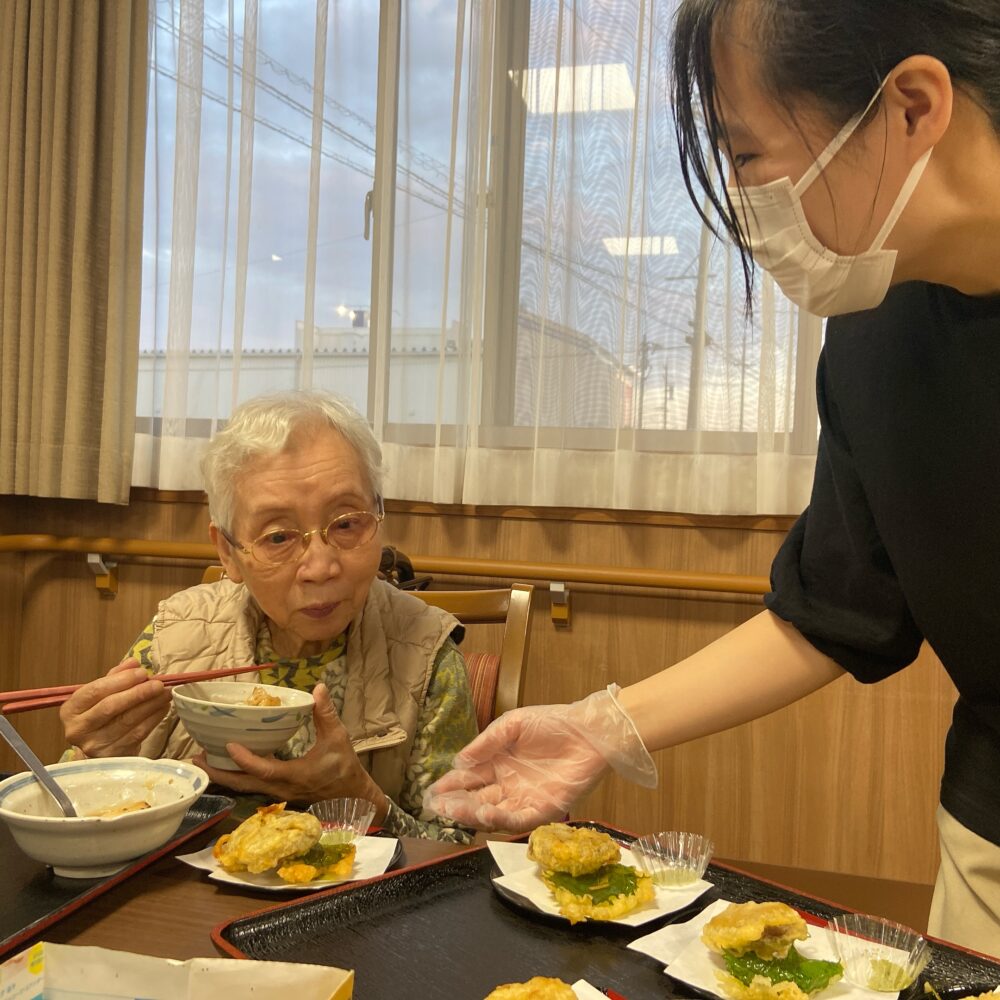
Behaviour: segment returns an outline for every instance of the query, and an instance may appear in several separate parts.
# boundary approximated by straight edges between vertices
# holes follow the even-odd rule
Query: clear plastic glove
[[[646,788],[657,784],[657,770],[631,719],[616,699],[620,688],[614,684],[571,705],[533,706],[506,712],[455,757],[454,768],[427,789],[424,805],[435,813],[479,829],[522,831],[564,817],[572,804],[596,785],[609,768]]]

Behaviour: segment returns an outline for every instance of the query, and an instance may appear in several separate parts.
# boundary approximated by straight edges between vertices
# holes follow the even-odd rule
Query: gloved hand
[[[569,705],[527,707],[505,713],[456,756],[453,770],[431,785],[425,794],[425,807],[438,815],[448,816],[462,824],[482,829],[524,831],[564,816],[575,801],[594,787],[609,768],[646,788],[657,784],[657,770],[632,721],[618,701],[619,686],[614,685]]]

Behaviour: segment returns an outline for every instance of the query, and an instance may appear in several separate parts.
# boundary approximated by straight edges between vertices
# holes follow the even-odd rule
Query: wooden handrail
[[[760,595],[769,591],[769,580],[762,576],[621,568],[617,567],[487,560],[452,557],[410,556],[411,562],[416,572],[499,579],[550,581],[616,586]],[[0,535],[0,552],[39,551],[95,553],[108,556],[137,556],[195,560],[200,562],[217,561],[217,552],[212,544],[135,539],[68,537],[35,534]]]
[[[65,537],[37,534],[21,534],[17,535],[0,535],[0,552],[37,551],[95,553],[108,556],[123,555],[184,559],[203,561],[218,561],[218,555],[214,546],[208,543],[192,543],[137,539],[124,539],[104,537]]]
[[[744,575],[634,569],[614,567],[484,560],[444,557],[410,556],[414,571],[462,576],[482,576],[502,579],[555,581],[604,585],[764,595],[771,587],[766,577]]]

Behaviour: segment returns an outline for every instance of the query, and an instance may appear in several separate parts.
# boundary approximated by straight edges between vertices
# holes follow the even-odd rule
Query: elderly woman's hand
[[[340,797],[355,797],[368,799],[376,805],[375,823],[384,821],[388,808],[387,798],[362,765],[331,701],[326,685],[318,684],[314,691],[314,718],[316,741],[312,748],[301,757],[289,760],[258,756],[237,743],[227,744],[227,750],[242,772],[215,769],[207,765],[203,754],[194,758],[194,763],[205,770],[213,781],[237,792],[265,794],[278,800],[294,802],[311,802]]]
[[[67,741],[89,757],[136,756],[143,741],[166,715],[171,702],[170,693],[158,679],[150,677],[135,659],[128,659],[115,666],[103,677],[82,686],[61,706],[59,715]]]

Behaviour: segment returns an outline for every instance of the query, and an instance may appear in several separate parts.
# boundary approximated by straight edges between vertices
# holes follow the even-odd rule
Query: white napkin
[[[642,937],[634,939],[627,947],[652,957],[666,966],[672,962],[694,941],[700,940],[700,933],[706,922],[730,905],[730,901],[722,899],[712,903],[688,921],[671,924]]]
[[[607,996],[584,980],[580,980],[575,983],[571,987],[579,1000],[607,1000]]]
[[[398,840],[394,838],[364,836],[356,840],[356,853],[354,865],[349,876],[345,879],[317,881],[304,884],[290,884],[282,881],[274,871],[259,874],[227,872],[212,855],[212,847],[187,855],[178,855],[177,860],[209,872],[209,877],[216,881],[268,891],[304,891],[327,888],[332,885],[369,878],[383,874],[390,864],[398,846]]]
[[[670,962],[665,970],[666,974],[699,989],[722,996],[716,973],[720,971],[725,972],[725,964],[720,956],[710,951],[701,941],[699,936],[693,940]],[[795,942],[795,947],[803,957],[831,961],[838,961],[832,940],[832,933],[824,927],[809,926],[810,936],[806,941]],[[892,997],[898,997],[898,993],[880,992],[852,985],[845,978],[823,990],[823,1000],[888,1000]],[[701,926],[707,921],[702,919]]]
[[[541,879],[537,864],[527,858],[527,844],[489,841],[488,845],[497,865],[504,874],[493,881],[497,884],[527,899],[541,911],[556,916],[562,916],[550,891]],[[700,881],[678,889],[654,886],[654,902],[609,922],[631,926],[639,926],[689,905],[711,887],[711,882]],[[636,866],[636,860],[628,848],[621,848],[621,864]]]

